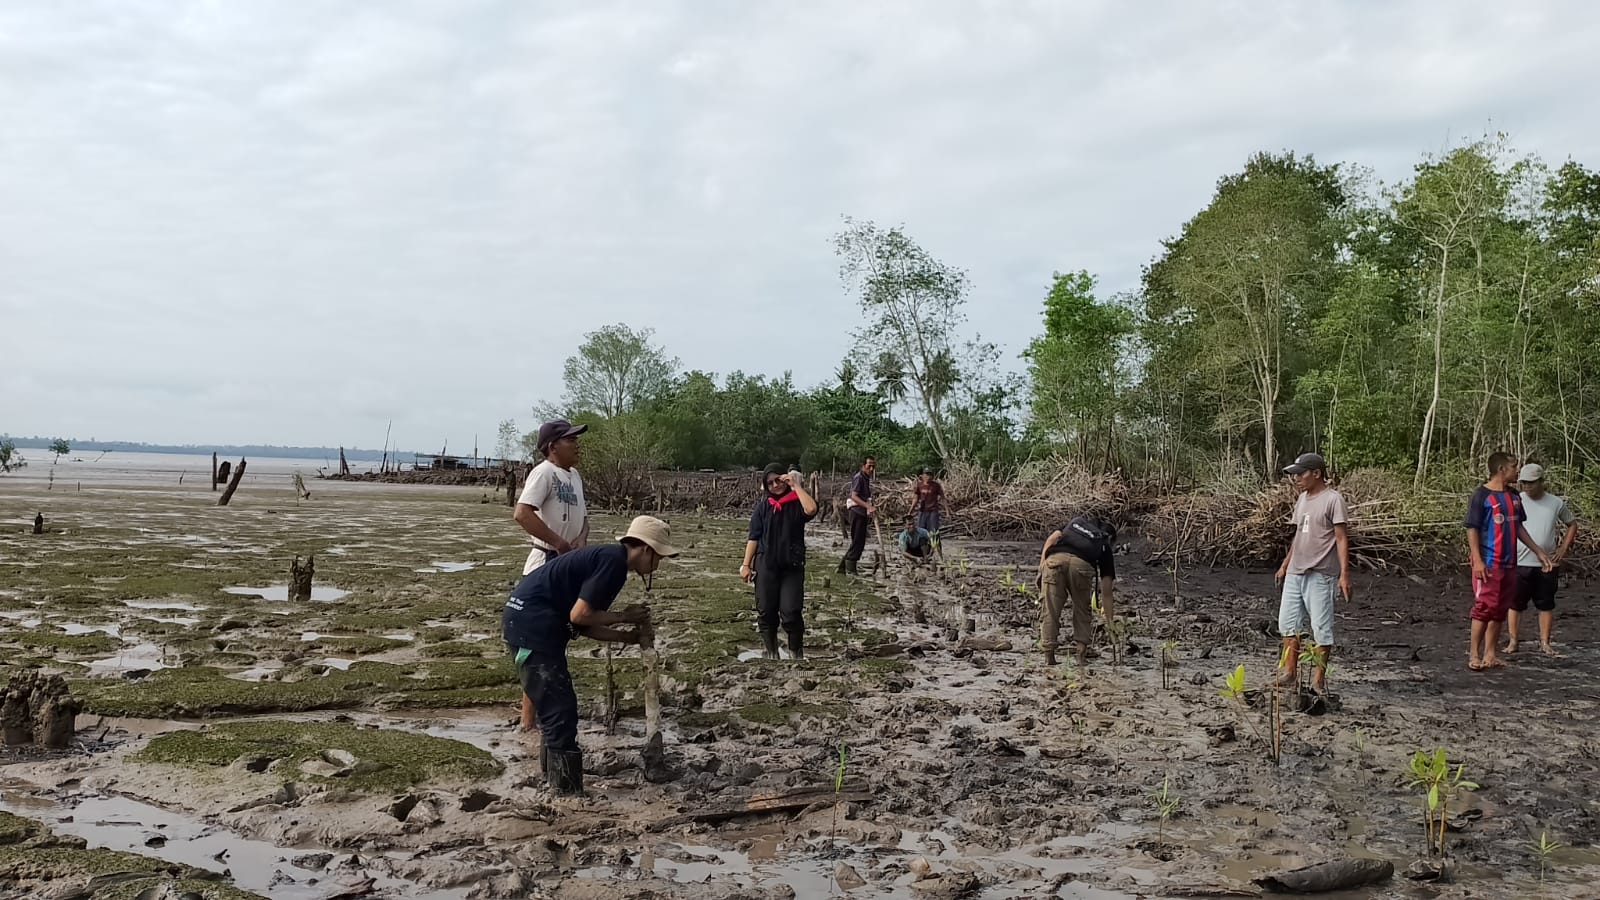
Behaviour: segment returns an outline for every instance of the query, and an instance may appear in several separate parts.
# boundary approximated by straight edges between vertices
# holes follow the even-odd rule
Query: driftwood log
[[[33,529],[32,533],[36,535],[40,535],[44,533],[44,527],[45,521],[42,512],[37,513],[33,523]]]
[[[1254,879],[1255,883],[1270,892],[1289,893],[1320,893],[1354,888],[1391,878],[1395,869],[1390,861],[1380,859],[1356,858],[1335,860]]]
[[[298,555],[292,559],[288,592],[288,600],[293,601],[310,602],[311,596],[314,571],[314,554],[309,554],[303,565]]]
[[[218,506],[226,506],[239,486],[245,473],[247,460],[242,457],[237,467],[232,470],[231,479],[227,474],[229,466],[227,462],[222,463],[221,477],[228,479],[228,485],[218,501]]]
[[[45,675],[32,669],[12,674],[0,704],[0,727],[6,745],[36,744],[51,749],[67,749],[75,730],[75,718],[81,703],[72,697],[65,681],[61,675]]]

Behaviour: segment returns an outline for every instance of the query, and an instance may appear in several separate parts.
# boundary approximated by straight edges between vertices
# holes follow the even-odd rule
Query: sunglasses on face
[[[766,486],[769,490],[782,485],[783,483],[781,479],[777,478],[766,480]]]

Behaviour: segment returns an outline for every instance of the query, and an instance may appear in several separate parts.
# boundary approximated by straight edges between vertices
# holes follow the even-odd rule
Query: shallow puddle
[[[226,870],[237,886],[269,897],[287,900],[317,900],[337,891],[338,877],[332,869],[320,874],[292,867],[287,860],[304,852],[244,838],[229,830],[195,821],[159,807],[122,797],[90,797],[70,806],[28,795],[11,785],[9,790],[0,787],[0,809],[42,821],[58,834],[82,837],[90,847],[125,851],[219,872]],[[464,896],[464,890],[442,891],[417,888],[406,882],[369,872],[376,881],[377,895],[437,900],[453,900]],[[155,838],[158,847],[147,844]]]
[[[165,654],[162,648],[152,643],[144,643],[125,648],[114,655],[89,662],[87,665],[91,673],[99,675],[117,674],[141,669],[154,671],[168,667],[164,660]]]
[[[202,611],[203,607],[181,601],[163,600],[123,600],[124,605],[133,609],[156,610],[171,610],[197,612]]]
[[[65,622],[63,623],[51,623],[59,627],[66,635],[81,635],[95,633],[103,633],[115,637],[121,637],[120,625],[106,625],[92,626],[74,622]]]
[[[286,583],[269,585],[265,587],[251,587],[239,586],[222,588],[224,592],[241,596],[252,596],[269,601],[287,601],[289,587]],[[349,591],[328,587],[320,587],[314,585],[311,590],[311,601],[326,602],[338,600],[349,595]]]

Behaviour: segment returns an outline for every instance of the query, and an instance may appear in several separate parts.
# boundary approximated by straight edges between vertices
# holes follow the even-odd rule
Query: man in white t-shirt
[[[579,455],[578,436],[586,431],[587,426],[576,426],[566,420],[553,420],[540,425],[537,437],[537,449],[546,458],[530,472],[514,511],[514,520],[530,535],[533,545],[525,563],[523,575],[530,574],[556,556],[585,545],[589,530],[582,480],[575,467]],[[530,698],[524,693],[520,721],[522,731],[529,732],[535,728],[536,711]]]
[[[529,574],[555,556],[585,545],[588,527],[582,479],[575,467],[579,452],[577,437],[586,431],[587,426],[575,426],[567,420],[553,420],[540,426],[536,445],[545,459],[531,471],[515,508],[514,519],[531,537],[533,546],[525,563],[523,574]]]
[[[1546,492],[1542,465],[1528,463],[1519,472],[1522,505],[1526,517],[1523,524],[1529,536],[1559,565],[1569,553],[1577,532],[1575,516],[1562,497]],[[1537,610],[1542,653],[1558,656],[1551,641],[1555,602],[1559,581],[1559,568],[1546,570],[1532,549],[1519,544],[1515,599],[1507,614],[1506,628],[1509,637],[1505,653],[1515,653],[1518,647],[1519,614],[1526,611],[1530,600]]]

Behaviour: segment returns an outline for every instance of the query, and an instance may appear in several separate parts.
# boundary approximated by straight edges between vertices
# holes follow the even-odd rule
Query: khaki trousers
[[[1042,651],[1054,652],[1058,647],[1058,636],[1061,614],[1069,599],[1072,607],[1073,641],[1089,646],[1093,638],[1092,597],[1098,572],[1095,566],[1072,553],[1060,552],[1047,557],[1041,569],[1042,583],[1040,638]]]

